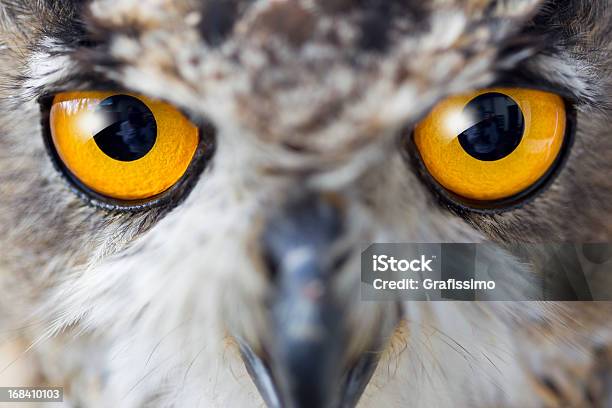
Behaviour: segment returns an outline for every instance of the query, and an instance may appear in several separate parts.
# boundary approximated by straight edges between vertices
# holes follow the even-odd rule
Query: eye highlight
[[[517,88],[491,88],[468,94],[453,96],[439,103],[415,129],[414,138],[420,158],[430,174],[443,188],[465,200],[488,203],[512,198],[538,185],[554,166],[564,142],[566,131],[566,113],[564,100],[556,94],[536,90]]]
[[[119,200],[129,201],[150,199],[169,189],[181,179],[193,159],[199,144],[199,128],[188,120],[182,113],[169,104],[138,95],[112,92],[64,92],[54,96],[49,115],[49,126],[52,142],[58,157],[72,175],[86,187],[103,196]]]

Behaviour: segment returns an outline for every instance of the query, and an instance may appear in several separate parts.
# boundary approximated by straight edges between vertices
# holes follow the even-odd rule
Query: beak
[[[267,407],[272,408],[282,408],[305,407],[308,401],[302,401],[301,403],[292,397],[288,403],[281,400],[281,392],[276,384],[268,363],[254,352],[247,343],[239,339],[240,352],[248,372],[255,384]],[[352,408],[356,406],[358,402],[373,374],[378,362],[378,356],[374,353],[368,353],[359,358],[357,361],[343,377],[341,384],[335,391],[340,396],[336,404],[328,403],[328,405],[322,405],[322,407],[345,408]]]
[[[344,320],[346,304],[337,298],[333,289],[339,270],[347,257],[337,253],[337,243],[343,232],[343,222],[340,209],[331,203],[320,198],[309,196],[288,206],[276,218],[269,221],[262,237],[264,252],[273,282],[273,288],[268,299],[269,333],[263,339],[264,349],[259,357],[246,343],[241,342],[241,352],[248,369],[266,402],[271,407],[297,408],[316,407],[324,408],[351,407],[357,403],[376,366],[376,353],[371,353],[349,362],[346,354],[349,332]]]

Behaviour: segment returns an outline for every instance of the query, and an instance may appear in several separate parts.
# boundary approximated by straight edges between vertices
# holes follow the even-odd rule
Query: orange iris
[[[87,187],[102,195],[121,200],[139,200],[151,198],[169,189],[184,175],[196,152],[199,142],[199,129],[175,108],[167,103],[128,93],[87,91],[58,93],[54,98],[50,112],[50,129],[53,143],[58,155],[68,170]]]
[[[414,134],[415,142],[422,160],[429,172],[440,185],[458,196],[477,201],[493,201],[512,197],[534,186],[552,167],[562,147],[566,130],[566,114],[564,101],[556,94],[536,90],[517,88],[493,88],[447,98],[434,107],[428,116],[417,125]]]

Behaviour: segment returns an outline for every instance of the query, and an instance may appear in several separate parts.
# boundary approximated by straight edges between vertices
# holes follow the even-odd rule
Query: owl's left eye
[[[104,197],[124,201],[149,200],[168,190],[182,178],[193,159],[199,144],[199,128],[174,107],[166,103],[139,95],[113,92],[65,92],[54,95],[49,114],[49,127],[52,144],[59,159],[70,174],[86,188]]]
[[[561,97],[553,93],[523,88],[493,88],[450,97],[436,105],[431,112],[414,130],[414,141],[421,160],[429,173],[444,190],[460,200],[480,206],[501,202],[520,196],[538,186],[555,167],[566,138],[567,119],[565,103]]]

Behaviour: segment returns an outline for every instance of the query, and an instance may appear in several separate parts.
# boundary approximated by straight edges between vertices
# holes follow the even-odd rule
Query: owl
[[[1,386],[63,386],[65,407],[108,407],[603,407],[612,405],[612,304],[585,301],[567,279],[548,278],[561,297],[528,302],[534,279],[550,273],[550,247],[569,243],[575,257],[606,266],[610,252],[588,250],[587,243],[606,243],[612,236],[612,3],[607,0],[95,0],[0,0],[0,346]],[[518,295],[501,301],[365,301],[361,296],[361,251],[370,243],[471,243],[487,247],[482,256],[497,267]],[[612,289],[612,279],[604,275],[590,291],[603,300]]]

